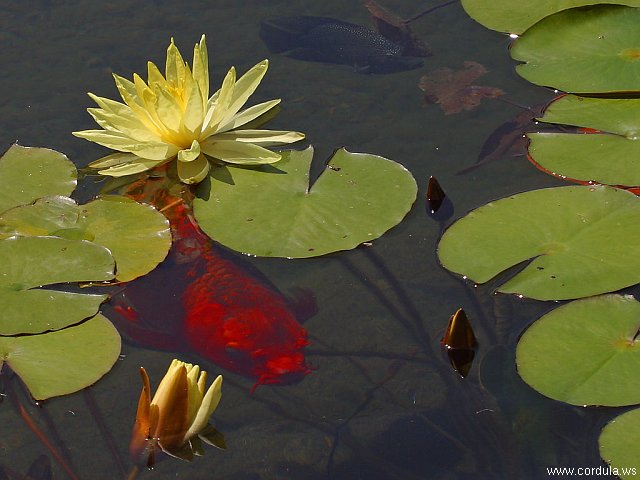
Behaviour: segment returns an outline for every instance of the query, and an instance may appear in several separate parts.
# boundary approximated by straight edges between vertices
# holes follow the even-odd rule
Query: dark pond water
[[[402,163],[413,173],[420,187],[419,199],[405,221],[368,247],[310,260],[249,259],[284,293],[296,286],[315,292],[319,312],[305,324],[311,339],[307,357],[318,368],[297,385],[260,388],[250,396],[251,381],[189,355],[180,358],[202,364],[209,372],[225,374],[223,400],[215,415],[216,426],[226,435],[228,451],[207,448],[205,456],[190,463],[168,459],[140,478],[235,479],[409,479],[546,478],[547,466],[600,466],[596,440],[602,426],[617,413],[610,409],[580,409],[546,399],[526,386],[515,373],[514,344],[526,326],[554,305],[491,294],[491,287],[472,288],[440,268],[434,254],[442,226],[425,215],[424,196],[428,177],[435,174],[455,205],[454,219],[494,198],[559,182],[534,169],[523,157],[507,156],[463,176],[455,173],[474,162],[485,140],[496,128],[521,112],[517,107],[492,99],[473,111],[446,116],[436,105],[424,106],[418,84],[421,76],[439,67],[460,68],[467,59],[479,62],[490,71],[477,82],[503,89],[511,101],[530,106],[549,101],[554,93],[518,79],[507,53],[509,39],[475,24],[457,3],[428,15],[412,24],[415,31],[435,52],[420,69],[387,75],[363,75],[344,65],[309,63],[270,54],[258,36],[260,20],[277,15],[320,15],[368,25],[368,14],[359,1],[274,0],[148,1],[43,1],[1,2],[0,145],[46,146],[64,152],[80,167],[105,154],[102,148],[71,136],[70,131],[95,127],[84,108],[92,105],[85,91],[117,99],[111,71],[130,78],[133,72],[145,73],[147,59],[163,65],[166,46],[172,36],[189,62],[193,44],[206,33],[213,85],[217,85],[231,64],[243,71],[264,58],[271,58],[270,70],[252,102],[282,97],[284,109],[268,128],[302,130],[316,149],[315,172],[337,147],[378,154]],[[42,409],[29,408],[44,427],[47,418],[58,430],[57,446],[64,444],[80,478],[107,479],[123,477],[83,394],[48,401]],[[119,363],[90,393],[128,469],[127,447],[139,393],[138,368],[143,364],[156,383],[175,354],[124,345]],[[438,344],[450,314],[464,306],[476,331],[479,348],[469,376],[461,380],[444,359]],[[0,463],[22,473],[45,449],[5,400],[0,406]],[[386,0],[383,4],[405,18],[430,5],[403,0]],[[98,186],[88,183],[76,195],[83,202],[95,194]],[[66,478],[56,465],[54,478]]]

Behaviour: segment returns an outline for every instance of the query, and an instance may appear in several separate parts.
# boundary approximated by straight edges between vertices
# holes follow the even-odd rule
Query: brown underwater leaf
[[[474,61],[465,61],[463,70],[454,70],[444,67],[436,70],[427,75],[422,76],[419,83],[419,88],[425,92],[424,100],[426,104],[438,103],[446,115],[457,113],[463,110],[471,110],[477,107],[483,98],[495,98],[504,94],[503,90],[493,87],[471,85],[475,80],[488,72],[484,66]]]
[[[363,5],[367,8],[370,13],[375,30],[384,37],[402,47],[402,56],[428,57],[432,55],[431,50],[426,43],[416,36],[410,28],[407,22],[378,4],[373,0],[363,0]]]
[[[542,104],[531,106],[518,113],[514,118],[502,124],[491,133],[482,146],[475,163],[455,173],[458,175],[462,175],[470,172],[490,162],[504,157],[508,155],[515,156],[523,156],[527,154],[527,147],[528,141],[524,134],[528,128],[532,125],[536,117],[542,116],[542,112],[547,104],[542,102]]]

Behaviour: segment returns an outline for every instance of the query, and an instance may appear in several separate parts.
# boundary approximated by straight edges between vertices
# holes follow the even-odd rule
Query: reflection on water
[[[490,294],[490,286],[477,288],[449,275],[436,262],[434,251],[442,226],[474,207],[507,194],[558,183],[509,154],[460,176],[455,173],[473,163],[487,137],[500,125],[516,117],[521,110],[502,102],[488,101],[474,110],[446,116],[436,106],[423,106],[420,77],[440,67],[458,68],[464,61],[476,61],[490,70],[482,79],[517,103],[530,106],[549,100],[553,94],[516,78],[506,52],[509,39],[488,31],[468,19],[458,4],[440,9],[413,22],[413,31],[433,48],[421,69],[386,75],[357,75],[350,66],[305,62],[270,53],[259,38],[259,22],[276,14],[325,16],[367,26],[368,13],[358,1],[234,1],[58,2],[9,2],[1,11],[3,55],[0,131],[5,147],[17,139],[22,145],[47,146],[64,152],[81,167],[105,154],[104,150],[72,137],[70,131],[94,127],[84,109],[91,103],[85,91],[114,99],[111,71],[127,77],[143,69],[147,58],[161,63],[169,37],[174,36],[179,47],[188,50],[205,32],[209,44],[212,81],[216,85],[231,64],[242,72],[266,56],[272,63],[255,102],[282,97],[283,109],[271,128],[293,128],[306,133],[320,160],[339,147],[386,156],[406,165],[425,191],[429,175],[436,176],[456,210],[452,218],[439,223],[428,217],[419,201],[404,222],[368,247],[310,260],[249,259],[283,292],[298,287],[315,292],[319,312],[304,325],[311,343],[305,353],[314,370],[296,385],[261,387],[251,396],[253,380],[206,364],[206,371],[225,374],[224,395],[215,417],[229,447],[226,452],[212,452],[189,463],[165,459],[145,478],[234,479],[305,479],[542,478],[548,465],[599,466],[596,440],[600,428],[616,412],[579,409],[545,399],[528,388],[517,376],[514,364],[515,342],[523,329],[552,305]],[[115,456],[125,458],[138,396],[138,367],[144,364],[151,378],[160,378],[174,354],[124,345],[121,359],[111,373],[90,390],[96,406],[90,409],[83,394],[48,401],[29,410],[48,433],[53,425],[80,478],[120,478]],[[0,440],[0,464],[25,473],[38,456],[47,451],[5,401],[0,406],[3,434]],[[462,306],[472,320],[479,347],[472,367],[465,380],[451,369],[438,344],[450,314]],[[384,5],[406,18],[414,14],[415,1],[387,0]],[[94,416],[99,410],[114,441],[112,452]],[[89,180],[77,195],[83,201],[95,194],[100,186]],[[65,475],[54,463],[54,479]]]

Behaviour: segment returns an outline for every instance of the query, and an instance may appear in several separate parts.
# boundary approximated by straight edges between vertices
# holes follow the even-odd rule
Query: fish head
[[[252,389],[252,393],[259,385],[286,385],[300,382],[304,377],[312,371],[312,367],[307,362],[302,352],[298,351],[291,351],[276,356],[272,356],[266,360],[260,369],[261,373]]]

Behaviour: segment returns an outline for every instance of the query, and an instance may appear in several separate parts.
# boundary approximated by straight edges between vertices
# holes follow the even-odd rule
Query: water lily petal
[[[177,169],[178,175],[182,182],[189,184],[195,184],[200,182],[205,178],[209,171],[210,167],[209,161],[204,155],[200,155],[196,160],[189,162],[177,162]]]
[[[275,99],[255,105],[244,110],[231,118],[230,120],[223,124],[221,124],[217,130],[219,132],[225,132],[229,130],[235,129],[257,118],[270,110],[280,103],[281,99]]]
[[[220,124],[223,125],[230,121],[239,111],[249,98],[255,91],[268,69],[268,60],[264,60],[257,64],[248,71],[237,81],[233,92],[233,96],[231,101]]]
[[[102,169],[125,164],[130,163],[135,160],[140,158],[134,154],[130,153],[114,153],[101,158],[92,162],[87,166],[91,168]]]
[[[241,129],[223,133],[215,134],[215,141],[228,140],[240,142],[246,142],[262,146],[266,146],[293,143],[304,139],[305,135],[299,132],[289,131],[256,130],[246,129]]]
[[[185,102],[184,109],[182,116],[182,125],[189,135],[195,138],[200,132],[204,118],[206,101],[203,102],[199,84],[190,76],[185,77],[185,85],[183,98]]]
[[[204,371],[201,372],[198,365],[194,365],[188,372],[187,374],[189,385],[189,389],[188,394],[189,398],[188,405],[188,425],[191,426],[201,405],[203,397],[203,393],[200,392],[199,387],[199,378],[204,377],[206,380],[207,373]]]
[[[206,44],[205,35],[203,34],[199,43],[195,45],[193,59],[193,78],[198,85],[202,100],[202,104],[203,106],[207,104],[209,92],[208,54]]]
[[[201,154],[200,145],[195,139],[191,145],[189,149],[183,149],[178,152],[178,158],[179,162],[191,162],[197,159],[200,154]]]
[[[182,87],[182,83],[185,76],[185,63],[179,51],[175,45],[173,37],[169,46],[167,49],[166,65],[165,71],[166,81],[175,88],[179,89]]]
[[[215,133],[219,124],[224,118],[233,96],[234,90],[234,86],[236,82],[236,75],[235,68],[232,67],[228,72],[225,77],[218,95],[217,100],[213,106],[210,106],[204,119],[201,138],[205,138]]]
[[[180,129],[182,118],[182,109],[179,100],[168,91],[156,84],[153,89],[155,100],[155,111],[159,120],[166,129],[170,135],[179,136]]]
[[[84,131],[73,132],[73,136],[86,139],[115,150],[134,153],[138,156],[150,160],[164,160],[175,156],[179,149],[174,145],[161,142],[138,142],[131,138],[123,134],[116,132],[101,130],[86,130]]]
[[[148,134],[156,140],[160,140],[155,131],[155,126],[146,112],[142,113],[135,111],[128,105],[89,93],[88,95],[94,100],[105,114],[109,114],[110,117],[103,117],[101,121],[107,121],[115,128],[124,132],[124,129],[129,129],[131,138],[144,139]],[[88,113],[95,112],[97,109],[91,109]],[[135,110],[142,110],[137,105]],[[94,115],[94,119],[98,120]],[[122,125],[122,130],[119,126]]]
[[[165,89],[169,87],[164,77],[156,65],[152,62],[148,62],[147,65],[148,75],[148,79],[147,83],[151,89],[154,84],[158,84],[160,87]]]
[[[103,129],[121,133],[139,142],[158,142],[162,140],[146,127],[128,107],[129,111],[128,114],[122,115],[115,114],[98,108],[90,108],[86,110]]]
[[[182,446],[185,433],[188,429],[187,421],[188,403],[188,396],[184,394],[188,388],[187,374],[184,365],[180,365],[173,369],[174,363],[163,379],[150,404],[157,406],[159,411],[158,423],[153,436],[159,439],[159,444],[163,451],[170,453]]]
[[[152,418],[150,412],[150,385],[149,378],[144,368],[140,367],[140,373],[143,384],[139,400],[133,431],[129,448],[131,456],[136,463],[147,451],[148,439],[152,437],[152,432],[155,431],[157,425],[151,425]],[[157,417],[152,419],[157,422]]]
[[[187,439],[198,434],[207,425],[212,414],[219,404],[221,397],[222,376],[219,374],[207,391],[203,398],[201,405],[193,422],[185,435]]]
[[[274,163],[280,160],[281,155],[277,153],[256,145],[249,143],[238,142],[233,140],[223,140],[217,141],[215,136],[200,143],[201,150],[208,155],[223,161],[237,164],[254,165]]]
[[[151,117],[145,108],[143,100],[138,97],[136,88],[133,83],[125,79],[114,74],[114,79],[121,96],[127,105],[139,119],[142,122],[154,133],[159,134],[155,121]],[[99,103],[100,106],[106,110],[108,106],[104,106]],[[95,97],[99,99],[104,100],[100,97]]]
[[[136,89],[136,95],[138,100],[143,108],[148,111],[154,106],[155,102],[155,96],[152,89],[148,86],[144,80],[136,73],[134,73],[133,78],[133,82]]]
[[[114,177],[118,177],[140,173],[144,172],[161,165],[166,161],[163,160],[159,161],[151,160],[147,160],[136,157],[136,160],[126,164],[118,165],[97,171],[100,174]]]
[[[132,108],[134,105],[143,106],[142,100],[138,98],[137,90],[134,83],[116,74],[113,74],[114,79],[117,88],[122,98],[126,104]]]

